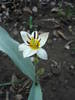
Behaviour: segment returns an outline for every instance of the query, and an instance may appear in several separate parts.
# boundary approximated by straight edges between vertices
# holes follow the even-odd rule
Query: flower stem
[[[31,32],[32,34],[32,25],[33,27],[32,22],[32,16],[30,16],[29,23],[30,34]]]

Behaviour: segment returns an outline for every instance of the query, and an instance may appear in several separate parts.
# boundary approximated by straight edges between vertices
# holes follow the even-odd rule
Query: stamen
[[[29,43],[30,43],[29,46],[33,49],[38,49],[40,45],[40,43],[38,39],[35,39],[32,37]]]
[[[37,33],[37,38],[38,40],[39,36]]]
[[[34,40],[36,37],[36,32],[34,32]]]
[[[30,37],[27,33],[27,37],[29,38],[30,41],[32,39]]]
[[[29,45],[31,43],[27,41],[26,41]]]
[[[41,40],[42,39],[37,40],[40,42]]]

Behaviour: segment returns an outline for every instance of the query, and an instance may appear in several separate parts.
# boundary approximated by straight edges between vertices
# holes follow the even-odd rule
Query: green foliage
[[[11,38],[8,33],[9,32],[5,31],[1,26],[0,28],[0,51],[1,51],[7,54],[17,66],[23,73],[32,79],[33,83],[33,85],[32,85],[28,100],[42,100],[42,95],[41,88],[39,83],[38,82],[36,86],[35,84],[35,65],[34,67],[30,59],[31,58],[26,58],[24,59],[22,54],[18,49],[19,43]],[[11,83],[15,81],[15,79],[13,79],[13,81],[8,83],[2,84],[1,85],[1,86],[4,85],[2,86],[7,85],[13,84]]]
[[[38,60],[37,54],[34,58],[34,62],[33,60],[34,65],[37,65],[39,62],[39,58]]]
[[[42,100],[42,93],[41,88],[39,83],[35,84],[33,83],[30,93],[29,98],[28,96],[28,100]]]
[[[8,34],[7,31],[5,31],[1,26],[0,28],[0,50],[8,55],[13,61],[22,72],[29,77],[34,81],[35,79],[35,68],[32,63],[30,59],[31,58],[28,58],[24,59],[22,54],[18,49],[19,43],[11,38]]]
[[[65,10],[65,15],[68,19],[69,18],[72,16],[72,10],[68,5]]]
[[[30,29],[32,29],[32,16],[30,16],[30,22],[29,20]]]
[[[39,68],[37,71],[37,75],[40,76],[44,74],[45,70],[44,68]]]
[[[63,8],[62,3],[63,2],[59,2],[58,13],[57,12],[58,16],[68,18],[68,19],[72,17],[74,15],[75,9],[75,8],[70,6],[71,5],[66,5],[65,8]]]
[[[33,29],[32,18],[32,16],[30,16],[29,23],[30,35],[32,33]]]

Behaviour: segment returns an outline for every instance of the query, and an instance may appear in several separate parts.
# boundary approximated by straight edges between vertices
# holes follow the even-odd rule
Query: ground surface
[[[45,100],[75,100],[75,50],[73,50],[75,47],[75,16],[73,15],[69,17],[66,17],[63,15],[60,16],[55,10],[52,12],[51,13],[51,9],[57,7],[57,5],[50,3],[46,3],[45,8],[44,5],[42,3],[38,4],[37,1],[34,3],[32,2],[31,4],[27,3],[26,2],[26,6],[28,6],[28,8],[25,8],[25,2],[20,1],[19,3],[19,0],[17,2],[14,0],[14,2],[13,3],[9,2],[1,2],[0,9],[0,25],[4,27],[14,39],[20,42],[22,42],[19,32],[22,30],[28,30],[29,28],[28,23],[29,25],[29,16],[32,15],[33,17],[33,26],[39,30],[44,32],[48,32],[50,33],[48,41],[44,48],[47,50],[48,54],[48,61],[40,61],[39,66],[39,67],[43,67],[45,68],[45,72],[43,76],[41,76],[40,81],[42,88],[44,99]],[[0,53],[0,82],[9,82],[11,79],[13,73],[14,75],[14,72],[19,79],[23,78],[24,76],[16,67],[13,63],[8,57],[8,56],[2,53]],[[0,100],[5,100],[7,91],[8,91],[10,95],[10,99],[8,100],[13,100],[14,96],[14,95],[19,94],[24,95],[22,96],[26,98],[23,100],[27,100],[27,94],[26,86],[22,91],[24,92],[17,92],[17,89],[13,91],[15,91],[16,92],[11,93],[10,90],[12,91],[14,90],[9,88],[12,86],[7,86],[5,87],[1,87],[0,94]],[[75,6],[75,2],[73,1],[74,2],[69,2],[70,4],[70,6]],[[27,81],[27,77],[23,80]],[[36,4],[36,8],[33,9],[33,8]],[[66,9],[66,6],[63,8]],[[55,3],[54,1],[53,3]],[[75,9],[74,7],[73,9]],[[16,98],[15,100],[17,100]]]

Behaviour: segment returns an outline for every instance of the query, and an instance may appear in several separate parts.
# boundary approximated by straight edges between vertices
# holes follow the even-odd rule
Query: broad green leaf
[[[5,31],[1,26],[0,28],[0,51],[2,51],[8,55],[13,61],[22,72],[29,77],[34,81],[35,77],[35,69],[30,59],[31,58],[26,58],[24,59],[22,54],[18,49],[19,43],[11,38],[8,33],[9,32]]]
[[[42,93],[41,88],[39,82],[36,86],[33,82],[33,84],[31,88],[30,93],[28,99],[29,100],[43,100],[42,97]]]

